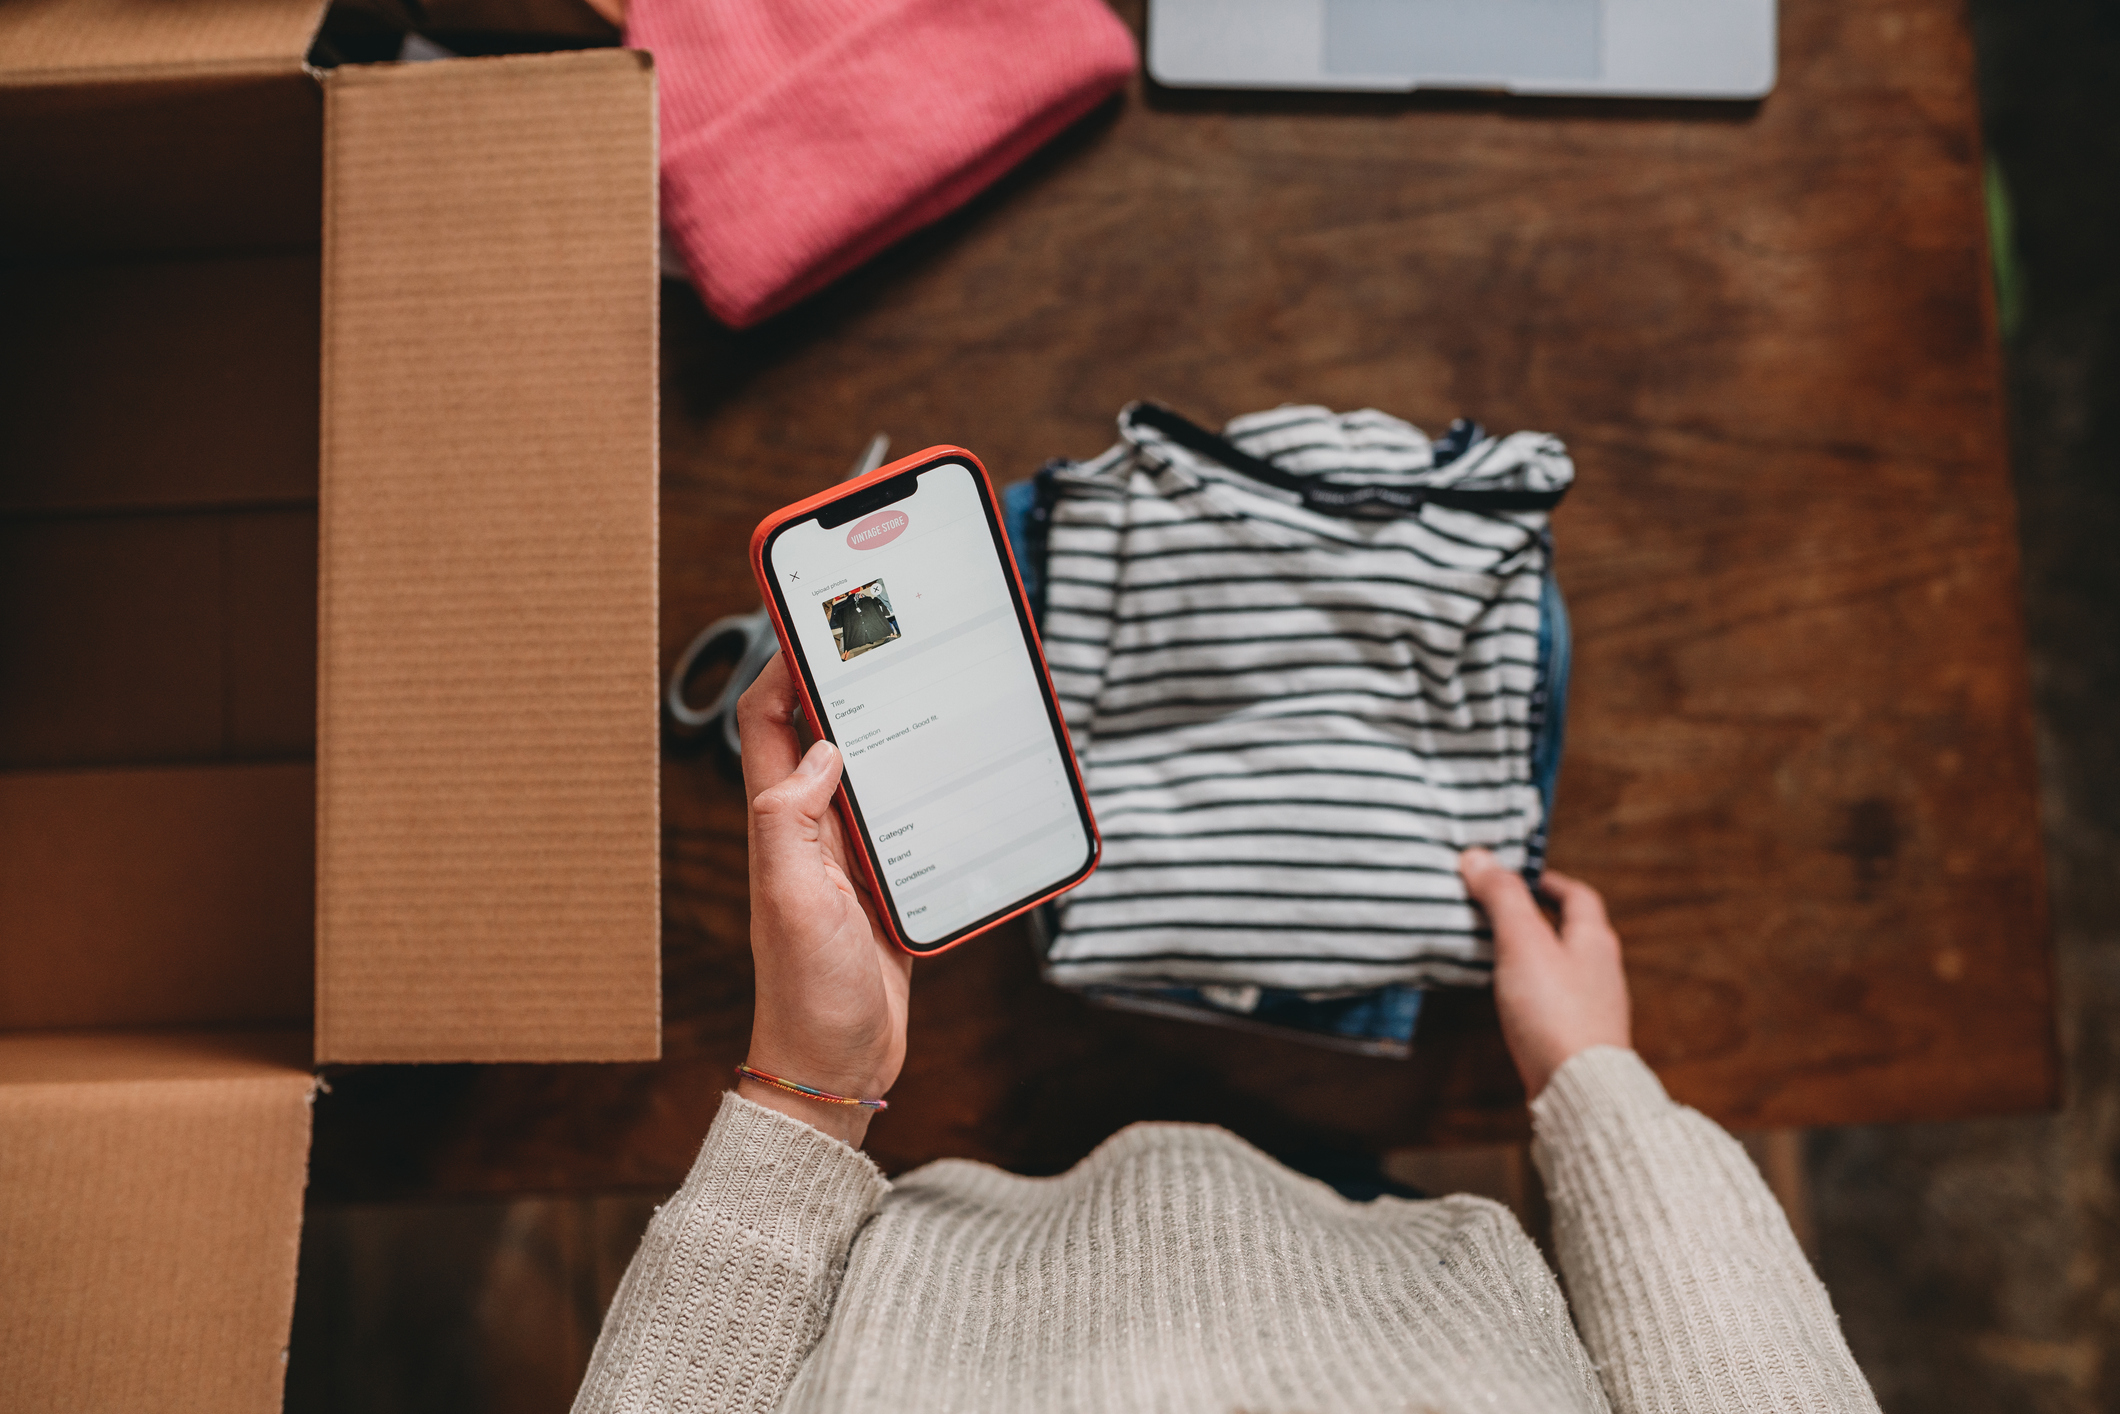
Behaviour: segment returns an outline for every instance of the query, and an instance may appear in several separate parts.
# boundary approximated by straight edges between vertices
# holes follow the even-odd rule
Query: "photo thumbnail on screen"
[[[844,661],[899,638],[900,630],[882,579],[878,579],[825,601],[823,605],[840,657]]]

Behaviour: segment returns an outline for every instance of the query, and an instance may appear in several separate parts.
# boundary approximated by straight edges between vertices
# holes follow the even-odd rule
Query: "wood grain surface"
[[[1676,1096],[1735,1126],[1791,1126],[2004,1113],[2055,1102],[2050,966],[2010,485],[1985,243],[1970,42],[1958,5],[1930,0],[1784,0],[1779,88],[1757,106],[1558,103],[1481,98],[1185,95],[1138,84],[962,212],[765,328],[732,336],[675,285],[664,302],[662,630],[666,663],[707,620],[757,604],[742,547],[762,514],[834,481],[875,429],[902,451],[945,440],[976,449],[1001,481],[1108,446],[1122,404],[1152,396],[1205,421],[1290,401],[1384,409],[1436,430],[1458,414],[1564,437],[1580,477],[1555,526],[1577,641],[1569,741],[1553,832],[1554,863],[1601,886],[1626,940],[1640,1047]],[[1298,1162],[1521,1135],[1523,1104],[1484,995],[1439,997],[1408,1063],[1363,1059],[1191,1025],[1102,1013],[1039,983],[1026,936],[1011,928],[917,967],[909,1064],[870,1146],[890,1171],[952,1153],[1049,1173],[1136,1118],[1212,1120]],[[741,793],[711,755],[672,747],[664,767],[666,1060],[653,1066],[379,1068],[341,1073],[319,1106],[313,1187],[322,1197],[672,1185],[687,1167],[746,1039],[750,992]]]

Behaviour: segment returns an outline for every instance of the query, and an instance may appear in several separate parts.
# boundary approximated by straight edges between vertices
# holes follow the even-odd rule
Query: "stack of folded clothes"
[[[1458,851],[1479,844],[1533,877],[1541,865],[1562,736],[1568,655],[1566,616],[1553,578],[1548,514],[1572,481],[1572,465],[1558,440],[1535,432],[1496,438],[1461,422],[1440,442],[1383,413],[1288,406],[1236,419],[1218,436],[1150,404],[1122,412],[1119,444],[1091,462],[1055,462],[1009,493],[1010,526],[1106,848],[1101,868],[1045,915],[1042,942],[1047,977],[1112,1005],[1266,1026],[1377,1054],[1406,1053],[1425,988],[1491,980],[1490,935],[1455,874]]]

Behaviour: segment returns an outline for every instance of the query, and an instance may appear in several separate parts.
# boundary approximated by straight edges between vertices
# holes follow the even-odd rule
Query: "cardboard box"
[[[613,50],[317,69],[306,62],[324,13],[318,0],[12,0],[0,10],[0,749],[0,1390],[11,1409],[260,1410],[278,1407],[294,1285],[314,1062],[644,1060],[659,1052],[656,545],[657,212],[654,77],[645,55]]]

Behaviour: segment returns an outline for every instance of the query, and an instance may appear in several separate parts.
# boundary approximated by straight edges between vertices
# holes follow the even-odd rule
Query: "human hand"
[[[1458,867],[1470,894],[1486,912],[1494,929],[1496,967],[1494,989],[1504,1037],[1529,1097],[1535,1099],[1562,1064],[1582,1050],[1599,1045],[1631,1048],[1630,1005],[1619,940],[1609,924],[1600,895],[1587,884],[1547,869],[1541,878],[1541,892],[1559,903],[1562,924],[1557,935],[1519,873],[1501,865],[1488,850],[1472,849],[1462,852]]]
[[[756,987],[748,1065],[786,1079],[845,1096],[881,1097],[895,1080],[903,1063],[912,958],[882,935],[869,900],[854,881],[857,868],[832,801],[844,767],[836,746],[820,740],[803,754],[790,720],[797,700],[784,656],[775,655],[739,702],[738,712],[749,813],[749,886]],[[737,1093],[859,1146],[872,1111],[807,1099],[744,1077]]]

